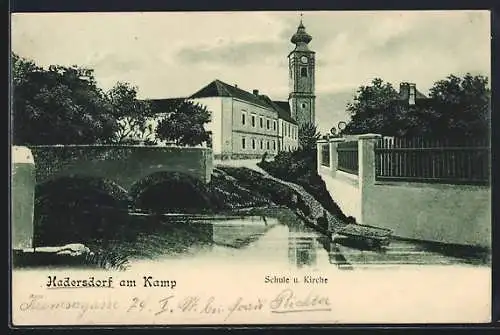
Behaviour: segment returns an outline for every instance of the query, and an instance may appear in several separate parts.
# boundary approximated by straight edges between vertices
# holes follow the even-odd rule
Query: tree
[[[347,109],[351,114],[351,120],[342,133],[347,134],[376,133],[388,136],[425,136],[440,137],[444,135],[448,137],[461,138],[473,136],[483,136],[489,134],[490,116],[490,91],[487,87],[488,79],[482,75],[474,76],[467,74],[461,78],[452,74],[445,79],[437,81],[430,90],[430,98],[424,103],[409,105],[397,101],[398,94],[389,83],[385,83],[380,79],[374,79],[370,86],[361,86],[358,90],[353,102],[348,104]]]
[[[385,83],[381,78],[376,78],[372,80],[371,85],[366,86],[362,86],[358,89],[353,102],[347,104],[347,111],[350,112],[351,120],[347,125],[343,133],[351,134],[374,133],[384,133],[391,132],[391,124],[394,116],[387,112],[391,107],[391,102],[397,98],[398,94],[390,83]]]
[[[13,54],[12,59],[12,82],[13,96],[12,113],[13,143],[17,145],[38,144],[81,144],[104,143],[108,142],[116,128],[116,121],[113,117],[111,107],[104,93],[97,86],[92,70],[78,67],[50,66],[47,71],[33,62]]]
[[[298,132],[298,140],[299,148],[304,151],[314,151],[316,148],[316,143],[320,138],[320,134],[317,129],[316,125],[312,123],[306,123],[300,125]]]
[[[157,138],[163,140],[175,142],[178,145],[192,146],[201,144],[210,141],[210,132],[206,131],[203,124],[210,122],[210,113],[205,106],[188,100],[184,100],[173,105],[170,110],[166,111],[162,119],[159,120],[156,130]]]
[[[155,131],[151,121],[153,117],[152,111],[149,102],[137,99],[137,88],[123,82],[118,82],[108,93],[113,115],[117,120],[117,127],[112,140],[115,143],[128,143],[136,141],[141,142],[154,143],[155,137]]]
[[[473,76],[469,73],[461,78],[454,75],[449,75],[446,79],[437,81],[430,90],[430,96],[434,101],[434,109],[436,113],[436,119],[434,125],[434,129],[437,133],[441,132],[453,137],[464,137],[487,135],[490,133],[491,109],[490,102],[491,92],[488,86],[488,78],[481,75]]]

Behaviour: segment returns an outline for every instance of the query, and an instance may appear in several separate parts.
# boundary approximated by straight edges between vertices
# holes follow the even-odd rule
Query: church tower
[[[295,46],[294,50],[290,52],[288,56],[289,62],[289,100],[291,115],[297,122],[299,126],[306,123],[311,123],[315,124],[315,52],[308,49],[308,45],[312,38],[306,31],[301,19],[296,33],[291,37],[291,41]]]

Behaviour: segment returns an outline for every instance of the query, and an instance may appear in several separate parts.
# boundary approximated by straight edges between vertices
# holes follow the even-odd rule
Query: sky
[[[290,41],[300,21],[300,12],[138,12],[134,13],[16,13],[11,16],[11,43],[12,51],[41,65],[77,65],[94,69],[99,86],[106,90],[121,80],[138,87],[140,98],[164,98],[189,96],[213,80],[218,79],[251,92],[254,88],[276,100],[286,100],[288,96],[288,69],[287,56],[294,46]],[[416,83],[417,89],[426,94],[435,81],[440,80],[451,74],[462,75],[468,72],[491,77],[490,26],[490,14],[486,11],[385,11],[371,12],[303,11],[303,22],[312,39],[308,46],[316,53],[316,120],[320,131],[326,132],[340,121],[349,121],[345,105],[352,100],[359,86],[368,84],[377,76],[397,88],[402,81]]]

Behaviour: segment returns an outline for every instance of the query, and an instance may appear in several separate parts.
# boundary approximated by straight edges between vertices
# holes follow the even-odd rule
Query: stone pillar
[[[318,140],[317,143],[317,173],[319,174],[321,173],[322,165],[321,166],[322,158],[322,145],[326,144],[329,142],[326,140]]]
[[[12,167],[11,192],[12,196],[11,213],[11,227],[12,247],[14,250],[29,249],[33,248],[34,224],[34,196],[36,183],[35,180],[35,168],[34,159],[30,149],[26,147],[17,146],[13,146],[11,154],[12,160]]]
[[[375,144],[377,140],[381,138],[381,135],[375,134],[363,134],[358,137],[358,173],[359,189],[361,193],[361,216],[360,221],[364,224],[373,224],[370,220],[370,214],[371,210],[370,201],[370,197],[375,196],[371,191],[373,190],[375,183],[375,178],[376,174],[375,169]]]
[[[343,138],[332,138],[329,140],[330,160],[330,175],[335,178],[338,165],[338,153],[337,151],[338,143],[346,140]]]

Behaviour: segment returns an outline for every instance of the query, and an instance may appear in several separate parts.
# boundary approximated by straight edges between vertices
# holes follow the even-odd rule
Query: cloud
[[[352,101],[356,90],[355,88],[336,92],[325,93],[317,96],[316,101],[316,118],[318,125],[318,129],[322,133],[328,133],[333,126],[336,127],[339,121],[349,121],[349,116],[346,110],[347,103]]]
[[[183,48],[176,54],[176,58],[182,63],[187,64],[193,63],[204,64],[228,65],[241,66],[258,63],[267,62],[276,63],[278,59],[282,56],[280,45],[273,41],[245,41],[241,42],[232,42],[222,45],[210,46],[212,45],[196,45]]]

